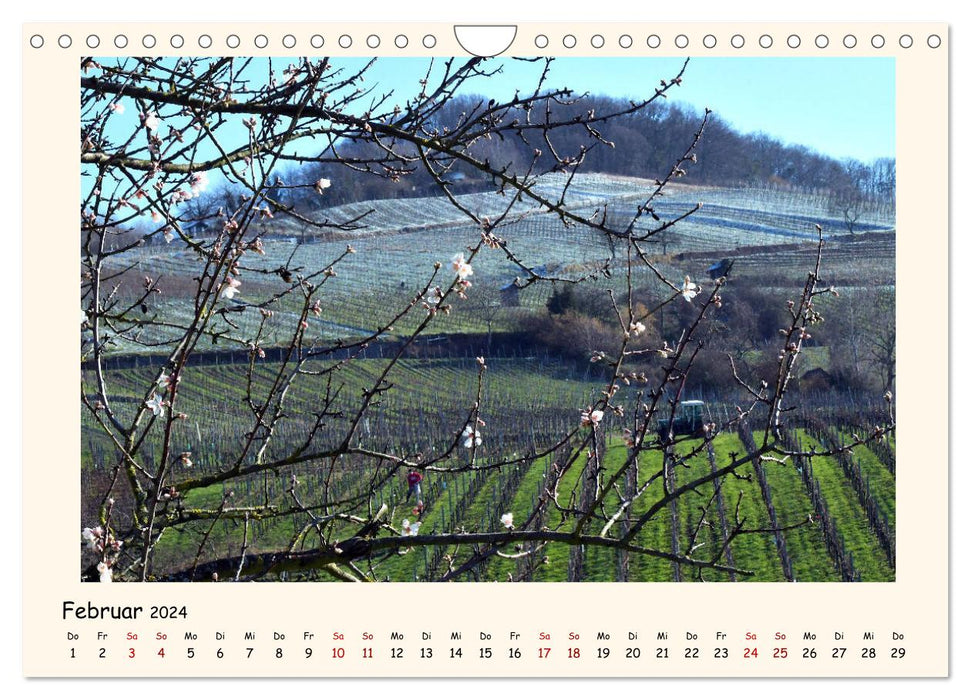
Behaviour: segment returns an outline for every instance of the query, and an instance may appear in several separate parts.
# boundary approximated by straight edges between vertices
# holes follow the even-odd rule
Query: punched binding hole
[[[483,57],[497,56],[509,49],[515,39],[518,29],[516,25],[454,25],[453,32],[456,40],[465,51],[472,55]],[[534,44],[539,48],[545,48],[549,41],[548,36],[540,34],[534,38]],[[435,44],[435,37],[427,34],[423,41],[425,48],[432,48]],[[430,39],[432,43],[426,43]]]

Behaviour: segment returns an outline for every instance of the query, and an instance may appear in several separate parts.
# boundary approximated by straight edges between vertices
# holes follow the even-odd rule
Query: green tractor
[[[662,438],[666,438],[669,432],[673,436],[686,435],[700,437],[704,435],[704,428],[708,414],[705,403],[700,400],[687,400],[679,403],[673,419],[663,418],[659,421],[657,429],[658,435]]]

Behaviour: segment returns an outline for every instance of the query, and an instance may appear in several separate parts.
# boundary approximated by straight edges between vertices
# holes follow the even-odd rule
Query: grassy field
[[[819,482],[823,496],[838,527],[845,546],[853,558],[854,566],[865,580],[893,580],[893,572],[881,550],[875,535],[868,526],[866,516],[843,471],[834,457],[815,457],[810,460],[814,476]],[[796,431],[803,448],[825,450],[824,446],[804,431]]]
[[[517,431],[499,416],[486,414],[485,443],[489,457],[525,455],[529,430],[542,432],[545,439],[574,427],[578,413],[600,385],[592,378],[583,379],[562,365],[532,366],[528,361],[492,361],[485,383],[490,405],[502,405],[504,414],[525,416]],[[427,510],[421,516],[423,533],[501,531],[500,514],[511,511],[518,525],[535,509],[550,461],[548,457],[485,472],[429,473],[423,485]],[[406,360],[396,371],[395,380],[405,398],[382,407],[372,420],[405,445],[423,435],[425,445],[453,439],[474,396],[477,377],[474,362]],[[236,449],[245,431],[238,367],[193,367],[183,407],[190,415],[176,443],[193,454],[193,467],[175,469],[177,479],[222,468],[223,460]],[[866,517],[835,459],[819,457],[812,460],[813,471],[863,581],[893,580],[893,573],[867,525]],[[232,556],[241,550],[241,526],[220,522],[208,536],[202,526],[190,525],[166,530],[155,553],[158,566],[190,567],[201,546],[205,556]],[[572,547],[554,542],[528,556],[516,551],[502,551],[519,558],[492,557],[461,576],[459,580],[565,580]],[[678,501],[679,549],[686,553],[692,533],[697,530],[692,556],[703,561],[721,549],[726,533],[714,504],[712,483],[688,493]],[[325,486],[320,469],[316,465],[234,481],[234,507],[266,506],[286,510],[291,474],[296,475],[304,494]],[[583,580],[667,581],[673,578],[673,563],[656,557],[632,554],[625,565],[618,551],[588,548],[583,554]],[[734,524],[736,512],[745,529],[769,529],[769,514],[751,464],[718,481],[728,528]],[[827,581],[839,578],[817,523],[783,532],[797,581]],[[751,574],[736,576],[737,580],[785,581],[773,533],[738,536],[729,545],[735,566]],[[795,466],[767,463],[764,468],[782,528],[804,521],[813,509]],[[447,570],[446,552],[423,548],[395,553],[373,565],[380,579],[421,580],[441,578]],[[301,516],[252,518],[247,525],[254,552],[286,547],[302,535],[302,546],[314,546],[314,536]],[[855,452],[883,509],[894,517],[894,479],[871,451],[859,447]],[[404,474],[398,474],[374,493],[373,509],[386,502],[392,509],[390,523],[396,528],[403,518],[417,520],[404,500]],[[666,551],[672,542],[670,509],[666,507],[638,534],[637,545]],[[148,369],[109,372],[109,384],[118,390],[117,398],[135,397],[152,375]],[[83,480],[110,460],[110,449],[87,424]],[[349,462],[325,484],[334,499],[357,493],[359,468]],[[221,486],[188,492],[185,508],[217,511],[226,493]],[[712,446],[716,467],[746,450],[737,436],[728,432],[717,437]],[[603,476],[608,479],[627,460],[627,448],[615,433],[609,433]],[[712,469],[707,455],[703,451],[675,470],[674,484],[686,483]],[[640,488],[661,470],[661,454],[653,450],[640,456],[637,484]],[[581,453],[560,484],[561,501],[565,503],[583,473],[587,460]],[[297,386],[290,397],[296,413],[312,404],[320,388],[309,383]],[[656,478],[629,514],[634,521],[662,494],[662,479]],[[346,382],[365,382],[381,369],[381,360],[359,362]],[[730,574],[682,567],[683,580],[729,581]],[[571,521],[548,509],[539,525],[558,531],[569,527]],[[604,508],[609,514],[620,505],[619,494],[609,492]],[[523,427],[526,416],[544,411],[545,421]],[[822,447],[804,432],[798,432],[804,446]],[[683,454],[700,443],[695,440],[681,445]],[[619,522],[609,533],[619,535]],[[257,385],[269,379],[260,373]],[[464,552],[450,552],[458,560]]]

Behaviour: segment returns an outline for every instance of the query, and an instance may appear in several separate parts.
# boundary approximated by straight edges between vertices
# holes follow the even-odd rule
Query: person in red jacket
[[[407,475],[408,490],[406,496],[406,502],[410,501],[412,494],[416,495],[417,503],[417,509],[420,514],[424,509],[421,491],[421,483],[423,476],[418,471],[412,470]]]

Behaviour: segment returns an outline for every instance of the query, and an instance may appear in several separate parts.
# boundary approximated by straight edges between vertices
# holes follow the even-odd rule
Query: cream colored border
[[[313,676],[572,676],[938,676],[947,674],[947,303],[940,291],[947,288],[947,86],[948,27],[938,24],[753,24],[520,24],[509,55],[895,56],[897,60],[898,258],[898,421],[898,581],[884,584],[580,584],[388,584],[366,587],[308,584],[230,586],[121,584],[109,588],[76,583],[78,542],[78,368],[76,352],[77,88],[79,58],[83,55],[211,55],[289,54],[441,56],[461,53],[450,24],[118,24],[89,25],[26,25],[23,29],[23,280],[23,475],[24,533],[23,655],[25,675],[118,676],[222,675]],[[190,619],[179,624],[62,622],[62,600],[126,605],[186,604]],[[810,663],[798,658],[804,632],[816,632],[819,657]],[[758,633],[759,660],[744,662],[739,657],[746,631]],[[628,632],[638,632],[643,657],[635,663],[622,658]],[[887,658],[893,631],[904,633],[907,656],[897,663]],[[686,632],[697,633],[704,660],[683,660]],[[770,658],[774,633],[786,633],[790,657],[783,662]],[[391,631],[404,632],[405,662],[388,659]],[[462,632],[462,663],[445,663],[451,632]],[[844,633],[847,658],[839,663],[828,658],[834,631]],[[341,663],[328,658],[334,632],[344,633],[347,656]],[[427,663],[416,658],[422,632],[429,633],[437,655]],[[652,658],[660,631],[667,631],[671,658],[663,663]],[[874,633],[878,659],[859,660],[863,633]],[[492,633],[493,660],[478,661],[479,633]],[[375,659],[360,663],[361,634],[373,632]],[[611,659],[595,660],[598,632],[610,633]],[[303,632],[315,633],[313,660],[303,660]],[[726,664],[709,658],[716,643],[733,652]],[[168,47],[168,36],[177,32],[187,39],[180,52]],[[160,42],[151,52],[141,48],[141,36],[151,32]],[[167,634],[165,661],[157,657],[156,633]],[[238,50],[227,49],[222,39],[233,32],[243,40]],[[256,34],[266,34],[269,48],[261,52],[250,43]],[[325,49],[312,49],[308,38],[316,32],[325,37]],[[520,662],[504,658],[510,645],[524,649]],[[661,48],[651,51],[644,42],[650,33],[662,38]],[[392,42],[397,33],[410,36],[408,48],[399,50]],[[541,53],[532,41],[540,32],[552,40]],[[120,33],[129,36],[128,47],[116,50],[111,40]],[[929,34],[941,36],[944,45],[932,51],[925,43]],[[577,48],[565,49],[559,39],[570,33],[578,39]],[[44,37],[45,47],[33,50],[27,41],[35,33]],[[384,38],[378,50],[365,47],[369,33]],[[687,50],[675,49],[674,38],[681,33],[690,39]],[[914,47],[901,50],[895,38],[911,34]],[[419,39],[429,33],[437,38],[434,49],[424,49]],[[580,662],[567,659],[566,646],[581,647]],[[88,50],[83,39],[96,32],[102,45]],[[810,40],[821,33],[831,37],[824,51]],[[207,52],[195,42],[204,33],[215,40]],[[799,49],[788,48],[785,39],[795,33],[803,39]],[[554,648],[549,660],[534,657],[540,645]],[[95,658],[97,646],[108,646],[110,657],[101,663]],[[630,50],[616,45],[622,33],[635,39]],[[747,38],[742,50],[729,46],[734,33]],[[887,38],[879,51],[868,42],[875,33]],[[859,37],[853,50],[841,44],[846,33]],[[281,46],[286,33],[298,38],[292,51]],[[604,48],[590,48],[590,36],[603,34]],[[336,46],[342,33],[354,40],[346,51]],[[715,49],[702,48],[706,33],[718,38]],[[757,45],[762,34],[775,38],[769,50]],[[73,37],[70,49],[57,47],[59,35]],[[84,657],[71,662],[66,653],[72,644]],[[246,645],[257,649],[250,664],[242,659]],[[136,661],[123,658],[129,645],[137,647]],[[272,658],[276,646],[285,648],[285,662]],[[186,661],[184,648],[193,644],[197,658]],[[243,643],[245,631],[256,632],[256,642]],[[551,633],[553,642],[540,644],[539,632]],[[185,632],[198,633],[198,642],[184,642]],[[137,643],[123,642],[128,631],[139,635]],[[578,642],[567,644],[570,631],[581,634]],[[97,642],[98,631],[109,633],[108,642]],[[286,634],[284,642],[273,642],[273,632]]]

